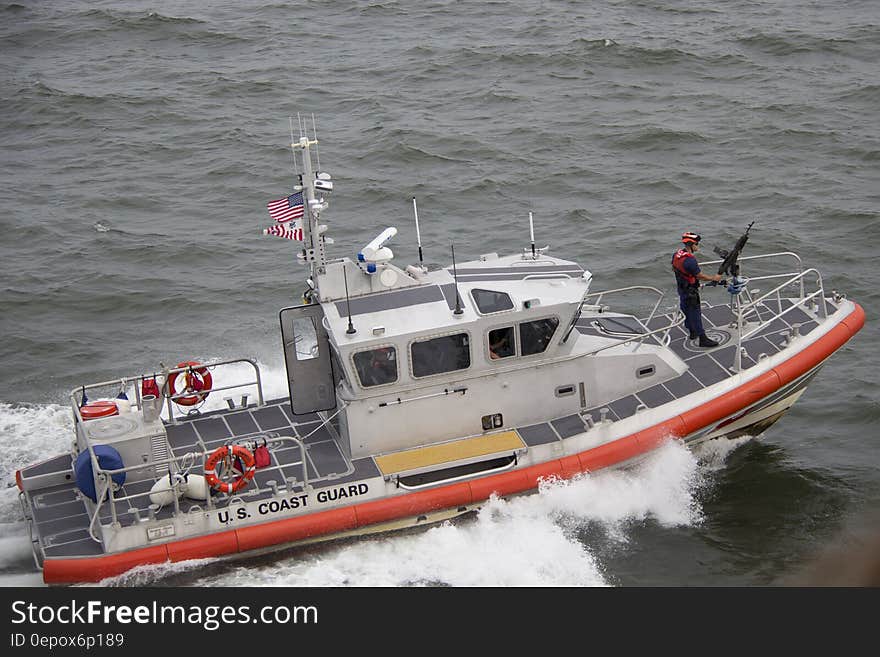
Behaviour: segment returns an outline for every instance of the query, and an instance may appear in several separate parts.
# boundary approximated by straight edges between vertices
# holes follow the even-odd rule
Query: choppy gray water
[[[760,438],[745,440],[696,456],[673,447],[635,473],[601,474],[524,499],[497,503],[477,519],[414,535],[371,539],[239,564],[148,571],[118,583],[384,585],[759,585],[785,582],[828,545],[855,544],[880,525],[877,358],[880,126],[880,6],[875,0],[808,2],[563,1],[481,2],[126,2],[0,3],[0,202],[0,474],[10,486],[15,468],[68,448],[67,394],[73,387],[191,358],[256,357],[270,372],[270,386],[284,390],[276,311],[299,298],[302,276],[291,243],[262,235],[268,201],[284,195],[292,183],[288,117],[316,115],[322,167],[333,173],[337,188],[329,214],[334,255],[350,254],[390,224],[400,229],[392,245],[399,262],[414,262],[417,254],[410,199],[417,196],[426,259],[446,263],[452,242],[461,261],[488,251],[515,252],[528,244],[528,211],[534,211],[538,243],[591,269],[597,289],[651,283],[672,291],[668,260],[683,229],[698,230],[709,245],[727,246],[755,219],[749,253],[795,251],[868,312],[866,328],[830,361],[792,412]],[[37,584],[13,487],[0,498],[3,583]]]

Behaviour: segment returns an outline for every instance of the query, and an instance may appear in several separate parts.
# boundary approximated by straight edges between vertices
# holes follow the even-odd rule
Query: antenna
[[[417,237],[418,248],[419,256],[419,260],[420,264],[423,264],[423,257],[421,241],[420,236],[418,216],[416,201],[414,195],[412,199],[413,205]]]
[[[298,124],[300,137],[306,136],[305,135],[303,129],[303,124],[301,115],[298,111],[297,115],[298,117]]]
[[[299,173],[296,160],[295,154],[295,150],[291,148],[291,153],[292,155],[295,175],[299,176]],[[291,145],[293,144],[294,140],[293,128],[292,123],[292,117],[289,117],[289,121],[290,135]]]
[[[533,214],[530,210],[529,214],[530,236],[531,242],[531,246],[532,256],[534,260],[536,257],[535,242],[534,233],[533,218]]]
[[[350,308],[350,302],[348,289],[345,263],[343,261],[343,274],[348,316],[348,327],[346,333],[350,335],[356,333],[356,330],[353,325],[352,320]]]
[[[454,244],[451,244],[452,253],[453,271],[454,280],[455,286],[455,291],[456,299],[454,313],[455,315],[459,315],[463,313],[463,309],[461,307],[460,298],[457,285],[457,274],[454,251]]]
[[[315,144],[315,148],[317,167],[317,171],[320,172],[321,170],[320,159],[318,145],[317,133],[314,113],[312,113],[313,131]]]

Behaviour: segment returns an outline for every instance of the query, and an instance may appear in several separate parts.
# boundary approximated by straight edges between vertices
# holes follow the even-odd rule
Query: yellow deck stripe
[[[524,448],[525,444],[515,431],[509,431],[469,438],[447,443],[398,452],[373,458],[383,475],[388,475],[501,452]]]

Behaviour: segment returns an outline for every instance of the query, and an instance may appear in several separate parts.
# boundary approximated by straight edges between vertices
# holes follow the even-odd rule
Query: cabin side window
[[[353,360],[359,381],[363,388],[387,384],[395,382],[398,377],[396,350],[392,345],[354,353]]]
[[[489,350],[489,355],[490,359],[495,360],[501,359],[516,355],[514,336],[514,326],[509,326],[491,330],[488,334]]]
[[[296,359],[299,361],[310,360],[318,357],[318,338],[314,322],[311,317],[301,317],[292,320],[292,330],[296,347]]]
[[[468,368],[471,364],[469,342],[469,337],[467,333],[458,333],[415,342],[411,346],[410,353],[414,377],[424,377]]]
[[[523,356],[543,353],[549,345],[552,337],[558,327],[559,321],[557,317],[551,317],[528,322],[524,322],[519,325],[520,332],[521,352]]]
[[[506,311],[513,309],[514,305],[510,297],[507,293],[481,289],[472,289],[471,295],[480,314],[488,314]]]

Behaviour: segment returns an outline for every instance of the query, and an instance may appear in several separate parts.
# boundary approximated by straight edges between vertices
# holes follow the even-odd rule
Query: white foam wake
[[[418,533],[384,535],[296,554],[260,568],[236,567],[196,582],[200,585],[321,586],[376,586],[385,587],[431,585],[472,586],[607,586],[602,565],[588,545],[579,538],[578,531],[591,524],[599,524],[614,540],[627,541],[626,527],[635,521],[656,522],[665,526],[698,524],[703,518],[694,496],[702,482],[695,456],[676,443],[663,447],[632,471],[607,471],[543,484],[539,493],[508,499],[491,499],[473,520],[446,523]]]

